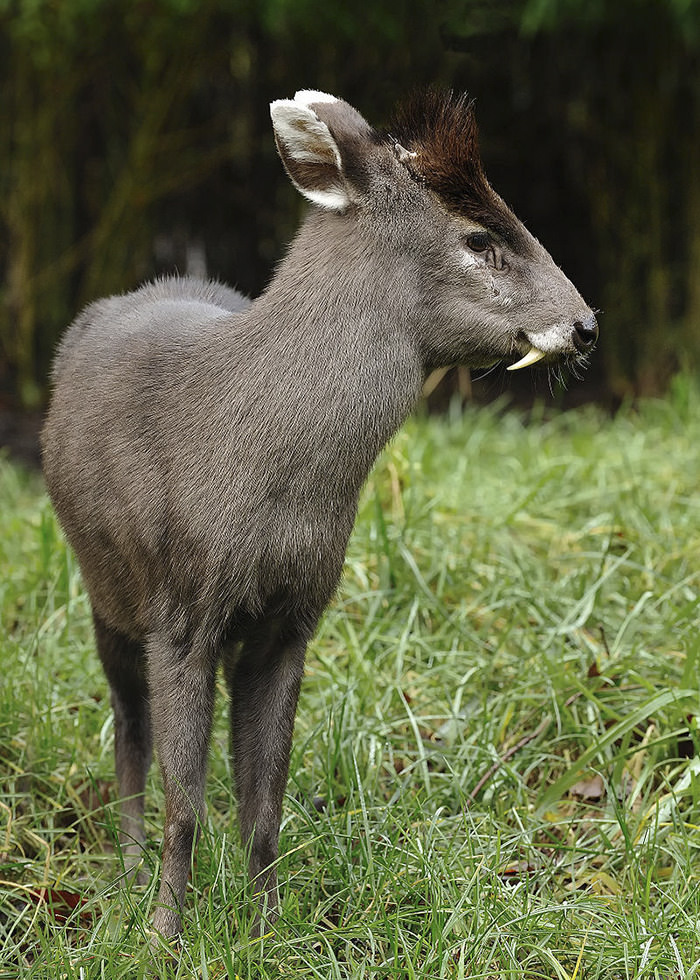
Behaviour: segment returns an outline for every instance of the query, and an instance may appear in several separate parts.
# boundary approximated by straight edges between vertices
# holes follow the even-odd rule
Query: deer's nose
[[[597,340],[599,335],[599,331],[595,315],[592,313],[584,320],[578,320],[573,323],[573,343],[577,350],[582,353],[588,351],[593,347]]]

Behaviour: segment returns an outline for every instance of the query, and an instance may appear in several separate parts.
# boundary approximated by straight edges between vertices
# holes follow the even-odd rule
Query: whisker
[[[483,369],[483,373],[473,376],[472,379],[474,382],[482,380],[487,377],[495,371],[500,366],[498,362],[488,367],[490,368]]]

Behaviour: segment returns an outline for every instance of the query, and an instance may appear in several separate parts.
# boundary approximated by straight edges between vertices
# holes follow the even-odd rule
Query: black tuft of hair
[[[452,92],[433,87],[415,93],[399,107],[383,137],[386,142],[400,144],[412,155],[404,161],[412,176],[426,185],[437,194],[448,208],[486,227],[516,249],[524,243],[519,221],[491,187],[484,171],[479,150],[478,130],[474,110],[474,101],[465,94],[457,96]]]

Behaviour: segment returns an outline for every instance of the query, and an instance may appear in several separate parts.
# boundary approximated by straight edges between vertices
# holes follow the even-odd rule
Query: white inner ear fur
[[[311,104],[322,103],[329,103],[338,102],[337,98],[329,94],[315,90],[301,90],[295,93],[294,100],[297,103],[308,108]]]
[[[296,100],[277,100],[271,103],[270,110],[275,134],[289,156],[288,173],[297,189],[312,202],[330,210],[341,211],[348,206],[349,200],[344,184],[340,151],[328,128],[311,108]],[[330,167],[336,171],[337,184],[327,178],[321,182],[323,186],[315,186],[311,175],[304,175],[304,183],[300,183],[300,173],[292,173],[294,162]],[[338,101],[326,95],[326,100]],[[311,93],[315,96],[323,93]]]
[[[345,211],[350,202],[349,198],[342,189],[317,190],[303,187],[295,182],[294,182],[297,187],[306,198],[326,209],[340,212]]]
[[[275,132],[284,144],[287,151],[297,161],[307,163],[320,163],[333,165],[341,172],[342,164],[339,150],[328,128],[311,109],[292,100],[277,100],[271,103],[270,110]]]

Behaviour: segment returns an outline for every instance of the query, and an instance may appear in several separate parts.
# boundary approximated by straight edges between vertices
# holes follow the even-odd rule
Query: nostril
[[[576,320],[573,325],[574,329],[573,340],[574,345],[578,351],[583,352],[588,350],[597,342],[599,331],[595,315],[591,313],[584,321]]]

